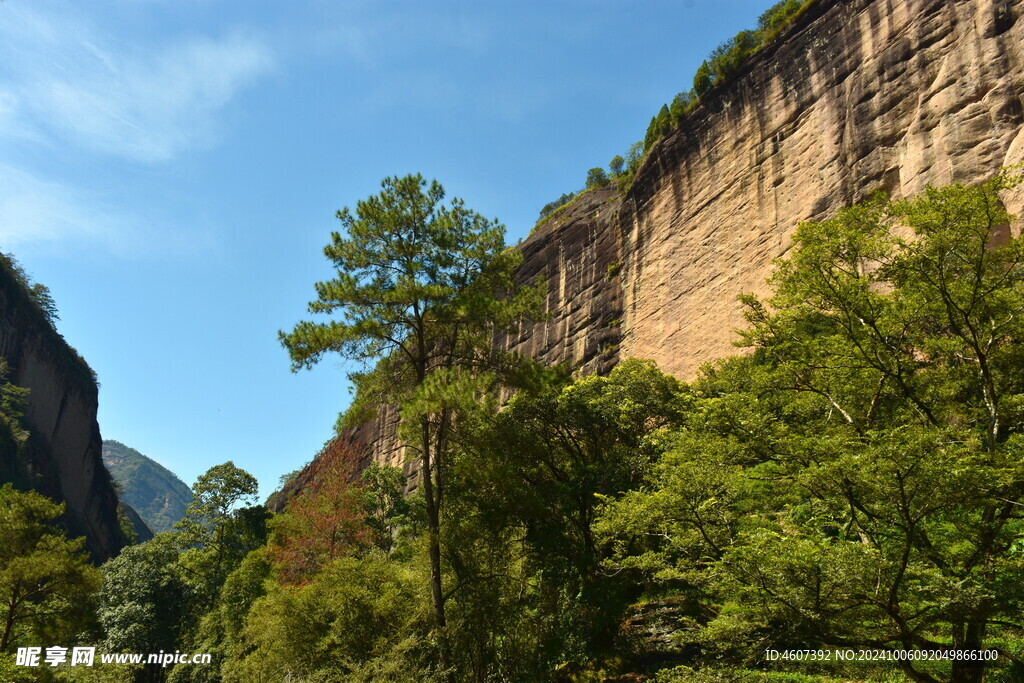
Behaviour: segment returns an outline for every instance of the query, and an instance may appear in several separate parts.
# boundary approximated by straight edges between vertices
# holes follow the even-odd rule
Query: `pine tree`
[[[17,491],[9,483],[0,488],[0,564],[0,652],[5,652],[23,636],[27,634],[74,637],[88,618],[88,596],[98,588],[101,578],[99,570],[91,566],[83,549],[84,539],[68,540],[52,522],[64,512],[64,505],[56,503],[34,491]]]
[[[713,84],[710,67],[705,59],[698,69],[694,77],[693,84],[693,91],[698,97],[703,96],[706,92],[710,90]]]
[[[644,139],[644,151],[645,153],[653,146],[660,136],[658,124],[658,117],[654,116],[651,120]]]
[[[657,124],[660,135],[666,135],[672,130],[672,121],[670,111],[667,105],[663,105],[657,116]]]
[[[540,309],[540,288],[519,288],[513,275],[522,258],[518,251],[504,247],[504,226],[467,208],[460,198],[442,206],[445,191],[437,181],[427,182],[418,174],[383,179],[381,193],[358,202],[354,211],[346,208],[336,214],[345,232],[334,232],[324,252],[336,269],[336,278],[315,285],[319,297],[308,306],[311,313],[339,316],[327,322],[299,322],[291,332],[278,335],[291,355],[293,371],[316,364],[329,351],[363,363],[365,369],[350,374],[358,393],[349,419],[358,419],[361,407],[397,402],[402,409],[401,433],[408,437],[408,448],[419,459],[426,510],[432,602],[435,625],[443,631],[446,624],[441,578],[440,523],[452,437],[459,401],[474,402],[475,379],[485,376],[496,356],[489,343],[493,333]]]

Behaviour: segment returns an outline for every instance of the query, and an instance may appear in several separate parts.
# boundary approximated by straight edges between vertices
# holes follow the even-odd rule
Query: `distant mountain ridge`
[[[103,440],[102,456],[104,464],[121,489],[121,499],[134,509],[154,533],[171,530],[174,524],[184,516],[185,509],[193,497],[190,488],[168,469],[136,450],[114,440]]]

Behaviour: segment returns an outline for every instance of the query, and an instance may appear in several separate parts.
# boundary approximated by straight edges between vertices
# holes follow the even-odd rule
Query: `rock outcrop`
[[[902,197],[919,193],[927,184],[972,183],[990,178],[1003,166],[1024,161],[1024,2],[983,0],[823,0],[777,40],[754,56],[742,71],[703,98],[702,104],[680,126],[650,151],[611,229],[619,235],[623,257],[622,279],[624,308],[621,355],[654,359],[665,370],[690,379],[702,363],[736,352],[734,330],[744,323],[736,296],[749,292],[765,296],[772,260],[787,253],[792,233],[801,221],[824,218],[880,189]],[[1021,212],[1021,196],[1005,198],[1009,210]]]
[[[518,272],[518,280],[525,285],[541,278],[548,286],[543,320],[539,323],[526,323],[494,340],[500,348],[534,358],[547,365],[565,363],[584,373],[606,373],[617,363],[622,331],[623,303],[621,282],[623,257],[619,233],[615,228],[620,205],[619,194],[613,187],[585,192],[564,209],[536,228],[520,245],[524,260]]]
[[[10,368],[9,382],[30,389],[22,421],[30,434],[28,441],[17,451],[8,443],[0,454],[5,477],[20,486],[35,488],[52,499],[66,503],[66,511],[61,521],[72,537],[85,536],[87,547],[94,560],[101,561],[116,555],[124,544],[117,513],[118,500],[110,477],[101,460],[101,438],[97,420],[98,386],[90,368],[52,327],[7,266],[0,266],[0,357],[5,358]]]
[[[146,542],[154,537],[154,533],[135,509],[126,503],[121,501],[118,506],[118,511],[127,521],[134,536],[134,543],[138,544]]]
[[[522,241],[522,282],[541,275],[548,283],[547,319],[497,339],[497,344],[550,363],[568,363],[584,372],[606,372],[622,357],[652,358],[664,370],[690,380],[702,364],[737,352],[735,330],[744,324],[738,296],[746,292],[765,296],[773,261],[788,252],[793,231],[803,220],[822,219],[880,189],[902,197],[920,192],[927,184],[972,183],[990,178],[1001,168],[1024,160],[1024,0],[820,0],[725,82],[714,87],[680,125],[651,148],[626,195],[620,199],[612,189],[586,193]],[[402,464],[402,451],[394,438],[394,412],[383,408],[378,420],[363,427],[356,439],[376,461]],[[1024,213],[1024,191],[1003,198],[1011,213]]]

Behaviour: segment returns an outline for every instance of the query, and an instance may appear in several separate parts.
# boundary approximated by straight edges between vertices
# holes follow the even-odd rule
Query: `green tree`
[[[394,548],[394,539],[402,520],[408,515],[409,505],[404,496],[406,477],[400,468],[372,462],[360,475],[365,499],[366,521],[371,530],[377,546],[387,553]]]
[[[783,28],[800,9],[802,4],[800,0],[781,0],[761,14],[758,20],[758,29],[762,35],[762,39],[769,38]]]
[[[56,503],[33,491],[16,491],[10,483],[0,487],[0,537],[4,538],[0,551],[0,650],[5,652],[25,635],[56,638],[73,638],[90,619],[89,596],[98,588],[101,578],[99,571],[89,564],[87,556],[83,551],[84,539],[68,540],[62,531],[52,524],[64,511],[64,505]]]
[[[280,339],[290,352],[293,370],[314,365],[329,351],[373,366],[373,370],[350,374],[357,387],[356,408],[349,416],[354,420],[361,416],[358,407],[391,402],[403,405],[402,419],[410,450],[418,459],[426,509],[433,613],[437,627],[446,627],[439,529],[454,422],[453,402],[465,399],[452,393],[466,388],[465,377],[478,377],[495,364],[495,353],[489,345],[492,333],[537,310],[540,298],[539,288],[520,289],[513,276],[521,254],[504,246],[504,226],[468,209],[460,198],[443,205],[444,189],[435,181],[428,183],[419,175],[384,178],[381,193],[358,202],[354,211],[346,208],[337,213],[345,233],[333,232],[324,253],[338,271],[334,279],[316,284],[318,298],[310,304],[310,312],[339,316],[326,323],[301,322],[289,333],[280,332]]]
[[[589,169],[586,179],[586,189],[592,189],[599,188],[605,186],[609,181],[604,169],[599,167]]]
[[[679,125],[695,101],[695,97],[692,91],[677,93],[671,104],[670,109],[671,120],[673,125]]]
[[[14,275],[15,279],[21,286],[28,297],[40,310],[49,324],[53,327],[59,318],[56,304],[48,287],[40,283],[34,282],[31,277],[12,253],[0,254],[0,262],[8,268]]]
[[[12,451],[27,440],[29,434],[21,420],[26,405],[29,389],[16,386],[8,380],[10,369],[6,359],[0,356],[0,428],[4,433],[0,437],[11,442],[7,447]]]
[[[582,666],[599,655],[608,655],[622,609],[636,596],[629,576],[603,573],[599,562],[605,556],[594,535],[595,512],[601,496],[616,496],[640,483],[660,451],[660,432],[677,424],[687,403],[678,383],[648,362],[628,359],[605,377],[587,377],[568,385],[556,379],[535,390],[516,394],[501,413],[481,419],[474,438],[465,443],[453,487],[457,494],[448,531],[458,541],[449,543],[461,622],[472,624],[463,647],[477,677],[511,678],[544,675],[561,663]]]
[[[617,185],[619,192],[624,194],[629,188],[642,161],[645,152],[644,141],[638,141],[629,147],[625,160],[625,170],[617,179]]]
[[[186,509],[184,518],[174,525],[181,532],[178,538],[182,548],[187,548],[183,561],[208,598],[215,594],[226,576],[246,554],[263,543],[266,538],[266,510],[261,506],[254,506],[259,482],[251,475],[229,461],[211,468],[197,479],[192,488],[193,498]]]
[[[707,60],[705,60],[698,69],[693,80],[693,91],[699,97],[703,95],[710,90],[713,84],[712,75]]]
[[[732,38],[715,48],[709,56],[708,63],[710,73],[716,84],[727,78],[739,69],[748,55],[757,49],[760,45],[760,34],[755,31],[744,30],[739,32]]]
[[[624,172],[625,160],[621,155],[615,155],[609,163],[609,169],[614,177],[618,177]]]
[[[657,126],[660,137],[666,135],[672,130],[672,117],[667,104],[662,106],[657,116]]]
[[[334,561],[310,582],[295,587],[272,587],[268,593],[254,602],[238,637],[237,656],[224,664],[224,681],[231,683],[271,683],[288,680],[363,680],[432,681],[426,659],[431,607],[421,579],[407,564],[393,562],[377,552],[361,558],[345,557]]]
[[[729,656],[761,656],[757,648],[830,644],[920,651],[1000,649],[1003,666],[1021,667],[1017,653],[1001,645],[1003,635],[1019,634],[1024,592],[1020,538],[1024,537],[1024,467],[1020,456],[1024,435],[1024,379],[1017,370],[1024,358],[1018,340],[1024,337],[1024,240],[1013,236],[997,192],[1022,181],[1003,174],[984,186],[929,189],[919,198],[892,203],[882,198],[840,212],[834,219],[799,227],[792,256],[777,267],[770,307],[747,297],[750,328],[744,335],[755,354],[708,369],[694,388],[697,402],[647,487],[608,502],[598,515],[599,537],[616,547],[615,568],[637,567],[662,580],[690,582],[707,590],[707,605],[724,600],[703,631],[704,646]],[[984,680],[987,664],[957,660],[942,668],[901,661],[903,673],[914,681],[972,683]]]
[[[643,141],[643,151],[646,153],[657,141],[660,135],[658,121],[658,116],[653,116],[650,122]]]
[[[116,557],[103,565],[103,582],[100,594],[99,619],[106,636],[103,646],[107,652],[127,652],[154,653],[162,650],[170,652],[175,650],[184,629],[193,590],[183,576],[184,570],[179,563],[178,541],[171,532],[165,532],[144,543],[126,548]],[[162,680],[163,672],[150,668],[140,676],[146,680]]]
[[[245,644],[242,640],[242,630],[249,612],[255,602],[266,594],[271,582],[272,567],[265,548],[260,548],[248,554],[228,576],[222,585],[215,601],[206,605],[197,625],[192,625],[187,640],[187,647],[189,651],[208,653],[212,656],[211,666],[174,666],[167,678],[168,683],[220,683],[233,662],[244,657]],[[305,652],[293,654],[297,660],[306,657]]]

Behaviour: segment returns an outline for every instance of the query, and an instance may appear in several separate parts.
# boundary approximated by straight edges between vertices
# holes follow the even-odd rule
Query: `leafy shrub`
[[[343,557],[329,565],[309,583],[301,586],[274,586],[268,594],[256,601],[249,613],[240,637],[240,656],[225,667],[223,680],[230,682],[301,680],[361,680],[391,678],[395,680],[426,680],[429,673],[418,658],[431,646],[426,634],[429,599],[423,590],[426,584],[411,565],[392,561],[379,552],[361,558]]]

